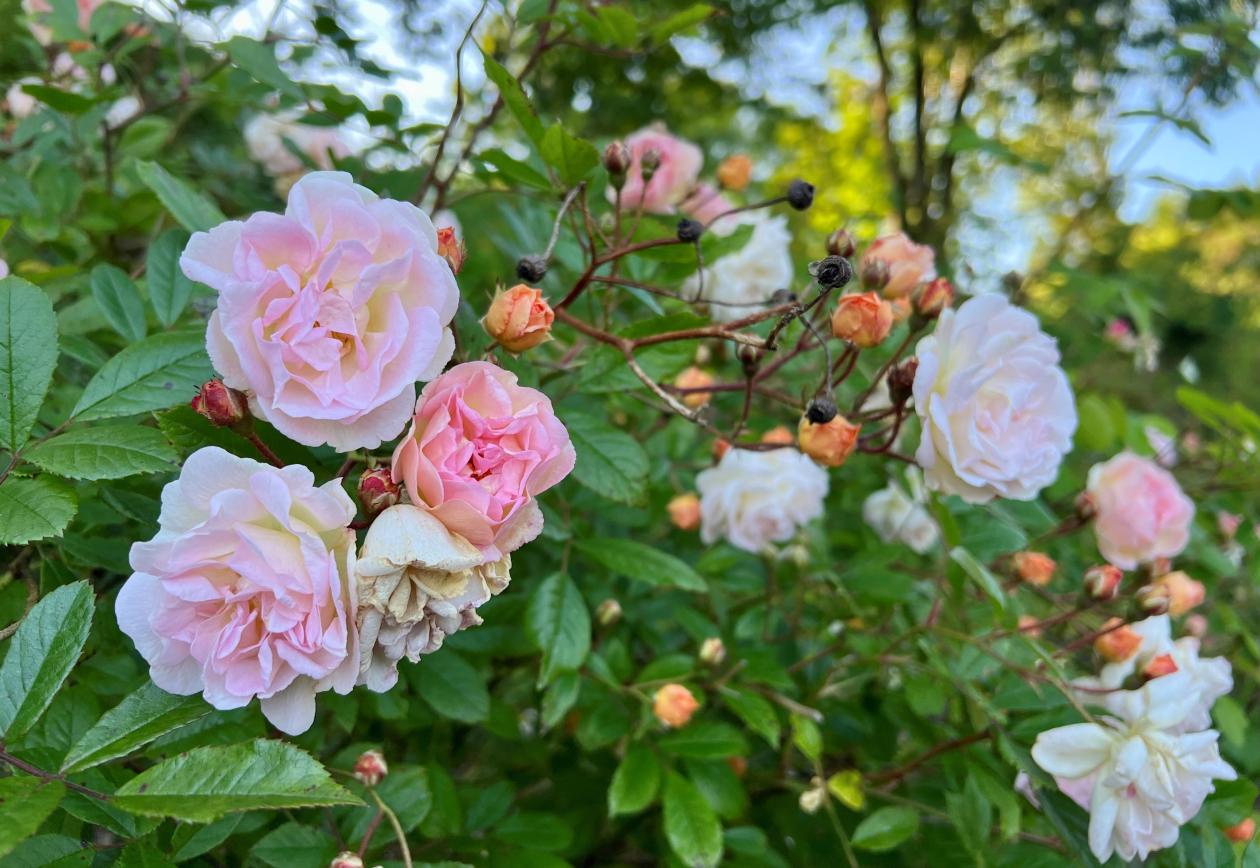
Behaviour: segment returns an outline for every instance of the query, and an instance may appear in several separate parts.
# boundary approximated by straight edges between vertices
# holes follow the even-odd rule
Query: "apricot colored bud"
[[[487,333],[509,352],[519,353],[532,348],[549,339],[554,313],[538,289],[520,284],[497,292],[482,323]]]
[[[1047,585],[1052,579],[1057,566],[1054,560],[1042,553],[1029,551],[1017,552],[1011,558],[1016,571],[1022,581],[1039,587]]]
[[[731,447],[730,442],[723,438],[718,438],[714,443],[712,449],[713,459],[719,462],[722,458]]]
[[[1117,594],[1123,579],[1123,573],[1118,567],[1108,564],[1089,567],[1084,576],[1084,587],[1087,594],[1095,600],[1106,600],[1113,599]]]
[[[351,851],[344,851],[335,857],[330,864],[328,868],[364,868],[364,862],[357,854]]]
[[[700,661],[705,664],[711,666],[718,666],[723,662],[726,656],[726,650],[722,639],[718,637],[710,637],[703,640],[698,656]]]
[[[660,688],[654,696],[653,711],[656,717],[665,725],[672,728],[680,728],[686,725],[699,707],[699,703],[691,692],[681,684],[671,683]]]
[[[1177,616],[1184,614],[1201,604],[1205,598],[1205,589],[1202,583],[1191,578],[1183,571],[1168,572],[1153,584],[1167,588],[1169,598],[1168,612],[1172,615]]]
[[[1039,619],[1034,616],[1025,614],[1018,617],[1018,627],[1020,632],[1024,635],[1033,638],[1037,638],[1041,636],[1042,632],[1039,626],[1035,626],[1040,623]]]
[[[692,492],[677,495],[671,499],[666,507],[672,523],[679,529],[687,532],[696,530],[700,524],[700,502],[698,496]]]
[[[1256,824],[1253,818],[1248,817],[1237,824],[1224,829],[1223,832],[1228,839],[1234,843],[1246,843],[1250,841],[1254,838],[1256,829]]]
[[[1118,618],[1111,618],[1104,625],[1103,629],[1107,631],[1098,636],[1094,642],[1094,649],[1105,661],[1113,663],[1122,662],[1131,658],[1138,652],[1142,642],[1141,638],[1129,625],[1115,626],[1124,623]]]
[[[736,154],[727,158],[719,165],[716,175],[718,182],[723,188],[734,191],[741,191],[749,184],[752,168],[752,162],[749,156],[745,154]]]
[[[925,318],[930,319],[938,317],[943,310],[951,305],[955,296],[955,291],[949,280],[943,277],[938,277],[921,286],[915,295],[914,304],[914,309],[916,313]]]
[[[786,426],[780,425],[767,431],[761,436],[760,441],[765,444],[785,445],[786,446],[794,444],[795,440],[790,430]]]
[[[743,778],[747,771],[747,760],[739,756],[731,756],[726,758],[727,763],[738,778]]]
[[[715,381],[712,375],[695,366],[691,366],[680,373],[674,382],[675,387],[683,391],[681,399],[685,405],[694,409],[707,405],[712,397],[712,392],[703,391],[703,388],[712,385]],[[687,391],[695,389],[700,391]]]
[[[458,275],[464,263],[466,256],[466,246],[463,240],[458,238],[453,227],[444,227],[437,229],[438,253],[448,264],[454,274]]]
[[[203,384],[190,404],[194,410],[217,426],[234,427],[246,422],[249,418],[247,399],[243,393],[227,386],[220,379],[211,379]]]
[[[1171,603],[1171,593],[1167,585],[1149,584],[1138,589],[1134,597],[1137,606],[1144,613],[1151,616],[1160,615],[1170,612]]]
[[[370,517],[378,514],[386,509],[399,503],[401,498],[401,488],[392,478],[391,471],[387,468],[376,468],[364,472],[359,479],[358,488],[358,497],[366,515]]]
[[[597,608],[595,614],[596,620],[599,625],[606,627],[612,626],[620,620],[622,616],[622,608],[618,600],[610,598],[601,602]]]
[[[1179,670],[1171,654],[1162,654],[1151,659],[1143,669],[1142,673],[1147,679],[1151,679],[1174,673]]]
[[[833,335],[863,349],[877,346],[886,339],[893,325],[893,307],[872,290],[864,293],[854,293],[841,296],[832,315],[831,322]]]
[[[798,441],[800,450],[818,463],[831,467],[839,467],[845,462],[856,446],[861,426],[851,423],[841,415],[837,414],[829,422],[818,424],[811,422],[805,415],[801,418],[798,429]]]
[[[369,750],[360,755],[354,764],[354,776],[363,784],[370,787],[374,787],[387,775],[388,769],[385,759],[379,751]]]

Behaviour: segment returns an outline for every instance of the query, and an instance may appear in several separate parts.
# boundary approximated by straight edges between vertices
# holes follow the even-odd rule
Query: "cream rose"
[[[693,298],[698,291],[710,305],[710,318],[717,322],[728,322],[752,314],[765,307],[771,297],[777,290],[789,288],[795,274],[790,250],[791,238],[785,217],[754,213],[724,220],[718,225],[730,223],[732,230],[742,223],[753,227],[752,233],[743,248],[718,259],[704,270],[702,282],[699,274],[690,276],[684,286],[684,294]]]
[[[800,526],[822,515],[824,500],[828,491],[828,474],[801,452],[788,447],[761,452],[732,448],[727,451],[717,466],[701,472],[696,479],[701,498],[701,538],[707,544],[723,537],[734,546],[757,554],[771,543],[784,542],[791,538]]]

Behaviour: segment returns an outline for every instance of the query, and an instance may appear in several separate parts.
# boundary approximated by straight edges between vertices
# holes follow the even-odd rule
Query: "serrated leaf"
[[[15,849],[17,845],[35,833],[46,818],[54,811],[64,795],[64,787],[59,781],[45,781],[32,777],[13,775],[0,779],[0,858]]]
[[[57,359],[57,322],[50,299],[44,292],[26,281],[12,276],[0,280],[0,447],[12,451],[25,444],[48,389]]]
[[[144,305],[137,287],[128,275],[117,267],[107,264],[98,264],[91,270],[90,287],[93,298],[108,322],[118,334],[130,341],[140,341],[145,335],[147,330],[145,320]]]
[[[608,811],[610,817],[637,813],[650,805],[656,797],[660,787],[661,765],[654,753],[645,745],[632,745],[613,774],[608,794]]]
[[[304,98],[304,90],[282,70],[276,59],[272,45],[238,35],[219,47],[224,49],[235,64],[257,80],[281,92],[299,99]]]
[[[197,387],[213,374],[206,351],[203,332],[175,332],[154,335],[127,347],[107,362],[88,383],[75,408],[72,415],[83,421],[129,415],[166,408],[191,399]]]
[[[149,249],[146,262],[147,285],[150,301],[161,323],[168,327],[176,322],[185,308],[193,292],[194,282],[185,276],[178,263],[179,258],[188,240],[187,233],[177,229],[171,229],[159,236]]]
[[[573,135],[556,122],[546,130],[539,148],[543,159],[556,170],[563,184],[568,187],[575,185],[584,178],[600,163],[600,152],[591,144]]]
[[[720,863],[724,847],[720,822],[706,799],[690,781],[675,772],[667,772],[663,793],[663,811],[666,836],[674,852],[685,864],[694,868],[712,868]]]
[[[641,445],[629,435],[612,427],[603,421],[580,413],[570,413],[563,417],[577,454],[577,461],[573,474],[579,483],[610,499],[628,504],[640,501],[644,493],[648,468],[648,458]]]
[[[20,544],[60,536],[78,510],[77,494],[66,483],[51,477],[42,476],[32,479],[10,479],[0,486],[0,544]]]
[[[11,742],[29,731],[38,721],[75,664],[87,638],[94,610],[92,591],[86,580],[56,588],[36,604],[21,622],[10,644],[0,672],[0,739]],[[7,484],[0,492],[8,490]]]
[[[77,772],[127,754],[164,734],[207,714],[212,708],[199,696],[178,696],[167,693],[151,683],[146,683],[101,717],[71,748],[63,760],[61,772],[66,773]]]
[[[486,720],[489,714],[490,699],[484,680],[474,667],[462,657],[450,649],[443,649],[438,653],[427,655],[412,670],[418,693],[439,715],[465,723],[478,723]]]
[[[854,847],[873,852],[881,852],[893,849],[905,841],[917,832],[919,821],[918,813],[908,807],[890,806],[880,808],[862,820],[854,831],[852,842]]]
[[[487,77],[496,87],[509,111],[522,127],[536,147],[540,147],[544,136],[543,125],[517,80],[500,64],[488,55],[484,55],[484,70]]]
[[[130,843],[122,851],[118,859],[114,864],[114,868],[172,868],[175,864],[166,857],[151,839],[142,839]]]
[[[780,722],[772,704],[763,697],[750,691],[738,689],[725,689],[721,694],[722,701],[748,728],[763,738],[775,749],[779,746],[781,731]]]
[[[185,181],[171,174],[157,163],[149,161],[137,161],[136,172],[142,182],[154,192],[163,205],[182,226],[190,231],[206,231],[226,221],[226,217],[212,201]]]
[[[672,586],[691,591],[703,592],[707,590],[707,585],[702,577],[691,567],[680,559],[659,549],[625,538],[590,538],[577,542],[577,547],[583,554],[612,571],[638,581],[657,586]]]
[[[721,759],[732,756],[747,756],[748,744],[741,731],[727,723],[708,721],[694,721],[685,727],[670,732],[660,738],[658,744],[662,751],[677,756],[698,759]]]
[[[259,739],[240,745],[198,747],[160,763],[128,781],[115,792],[114,801],[122,808],[141,815],[170,817],[205,824],[231,812],[262,809],[279,810],[291,808],[363,804],[360,799],[333,781],[324,767],[306,752],[286,742]]]
[[[24,458],[49,472],[66,478],[91,480],[117,479],[139,474],[173,470],[179,455],[158,429],[138,425],[115,424],[92,427],[80,427],[41,443],[24,453]]]
[[[333,859],[337,852],[335,844],[323,830],[293,822],[288,822],[270,832],[254,844],[250,852],[253,857],[272,868],[325,868]]]
[[[585,659],[590,647],[591,624],[586,604],[574,582],[565,573],[556,573],[543,580],[534,592],[526,612],[526,630],[536,647],[544,653],[538,681],[543,685],[548,684],[561,672],[577,670]]]

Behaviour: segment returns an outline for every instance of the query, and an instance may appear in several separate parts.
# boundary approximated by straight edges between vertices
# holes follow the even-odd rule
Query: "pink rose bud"
[[[656,717],[665,725],[672,728],[680,728],[686,725],[699,707],[699,703],[691,692],[681,684],[671,683],[660,688],[654,696],[653,711]]]
[[[718,666],[723,662],[726,656],[726,651],[723,641],[717,637],[709,637],[704,640],[699,651],[699,660],[703,663],[710,666]]]
[[[249,412],[247,400],[242,392],[227,386],[220,379],[212,379],[203,384],[190,403],[191,408],[217,426],[226,427],[234,427],[240,425],[249,419]]]
[[[765,432],[760,438],[760,442],[764,444],[770,444],[788,446],[795,444],[795,439],[790,430],[786,426],[780,425]]]
[[[1169,614],[1176,616],[1184,614],[1201,604],[1205,598],[1205,589],[1202,583],[1191,578],[1184,571],[1176,571],[1165,574],[1153,584],[1167,589],[1169,601],[1168,610]]]
[[[1135,601],[1139,609],[1147,615],[1154,616],[1169,613],[1171,604],[1171,594],[1169,589],[1166,585],[1154,584],[1148,584],[1138,589],[1135,595]]]
[[[1249,817],[1236,824],[1222,830],[1225,835],[1232,843],[1246,843],[1251,841],[1255,837],[1256,824],[1253,818]]]
[[[736,154],[725,159],[719,166],[716,175],[719,184],[725,189],[736,191],[741,191],[746,188],[751,178],[752,162],[749,156],[745,154]]]
[[[329,868],[364,868],[364,862],[358,855],[351,851],[344,851],[336,856],[330,864]]]
[[[713,384],[715,380],[712,375],[695,366],[691,366],[680,373],[674,382],[674,386],[680,390],[702,389]],[[709,403],[712,397],[712,393],[707,391],[684,391],[681,399],[685,405],[694,409],[704,406]]]
[[[893,313],[891,305],[876,293],[868,291],[841,296],[831,318],[832,334],[863,349],[877,346],[886,339],[893,325]]]
[[[602,156],[602,164],[618,189],[624,182],[626,174],[630,167],[632,160],[632,155],[628,146],[620,140],[615,140],[607,145]]]
[[[1202,638],[1208,633],[1208,621],[1203,615],[1195,613],[1188,615],[1184,623],[1184,627],[1187,633],[1196,638]]]
[[[832,232],[827,239],[826,248],[829,254],[848,258],[854,255],[856,247],[855,237],[846,229],[840,228]]]
[[[955,296],[954,288],[948,279],[943,277],[939,277],[921,286],[915,297],[914,304],[915,312],[925,318],[930,319],[938,317],[943,310],[951,305]]]
[[[1094,640],[1094,649],[1105,661],[1112,663],[1123,662],[1136,655],[1142,643],[1142,637],[1128,625],[1118,626],[1123,622],[1118,618],[1111,618],[1104,625],[1104,632]]]
[[[856,446],[861,426],[850,422],[841,415],[837,414],[825,423],[813,423],[808,416],[802,416],[799,424],[797,437],[800,451],[817,462],[829,467],[838,467],[844,464]]]
[[[1235,536],[1243,520],[1242,516],[1222,510],[1217,512],[1217,526],[1220,533],[1225,540],[1232,540]]]
[[[689,532],[697,529],[700,524],[700,501],[696,494],[689,492],[677,495],[671,499],[667,506],[667,510],[671,521],[678,529]]]
[[[393,481],[391,471],[388,467],[366,470],[361,476],[358,485],[358,497],[366,515],[371,517],[400,502],[401,494],[401,487]]]
[[[466,246],[463,240],[458,238],[453,227],[445,227],[437,229],[438,247],[438,253],[448,264],[453,274],[458,274],[462,268],[466,257]]]
[[[1142,670],[1143,676],[1148,679],[1153,679],[1177,672],[1178,668],[1171,654],[1162,654],[1151,659]]]
[[[388,774],[388,767],[382,754],[374,750],[369,750],[360,755],[356,761],[354,768],[354,776],[363,784],[370,787],[375,787]]]
[[[1042,631],[1038,625],[1040,623],[1039,619],[1034,616],[1025,614],[1018,617],[1018,629],[1022,634],[1036,639],[1042,635]]]
[[[934,262],[935,256],[931,247],[914,243],[902,232],[879,238],[869,246],[863,258],[863,269],[868,261],[881,260],[888,272],[879,285],[886,298],[907,298],[919,284],[935,277]]]
[[[549,339],[554,313],[538,289],[520,284],[497,292],[482,323],[487,333],[509,352],[519,353],[534,347]]]
[[[1013,565],[1021,580],[1026,583],[1040,587],[1049,584],[1053,576],[1057,566],[1055,561],[1043,553],[1029,551],[1017,552],[1012,557]]]
[[[622,608],[618,600],[610,598],[601,602],[597,607],[595,614],[596,620],[599,625],[606,627],[612,626],[620,620],[622,616]]]
[[[1090,567],[1086,572],[1084,578],[1084,585],[1087,595],[1096,600],[1106,600],[1113,599],[1117,594],[1123,578],[1123,572],[1116,567],[1109,564]]]

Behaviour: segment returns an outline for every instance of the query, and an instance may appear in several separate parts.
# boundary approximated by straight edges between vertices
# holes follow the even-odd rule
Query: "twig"
[[[20,759],[0,748],[0,761],[20,770],[32,776],[48,781],[58,781],[70,790],[101,801],[110,801],[110,796],[69,780],[65,776],[43,770]]]

